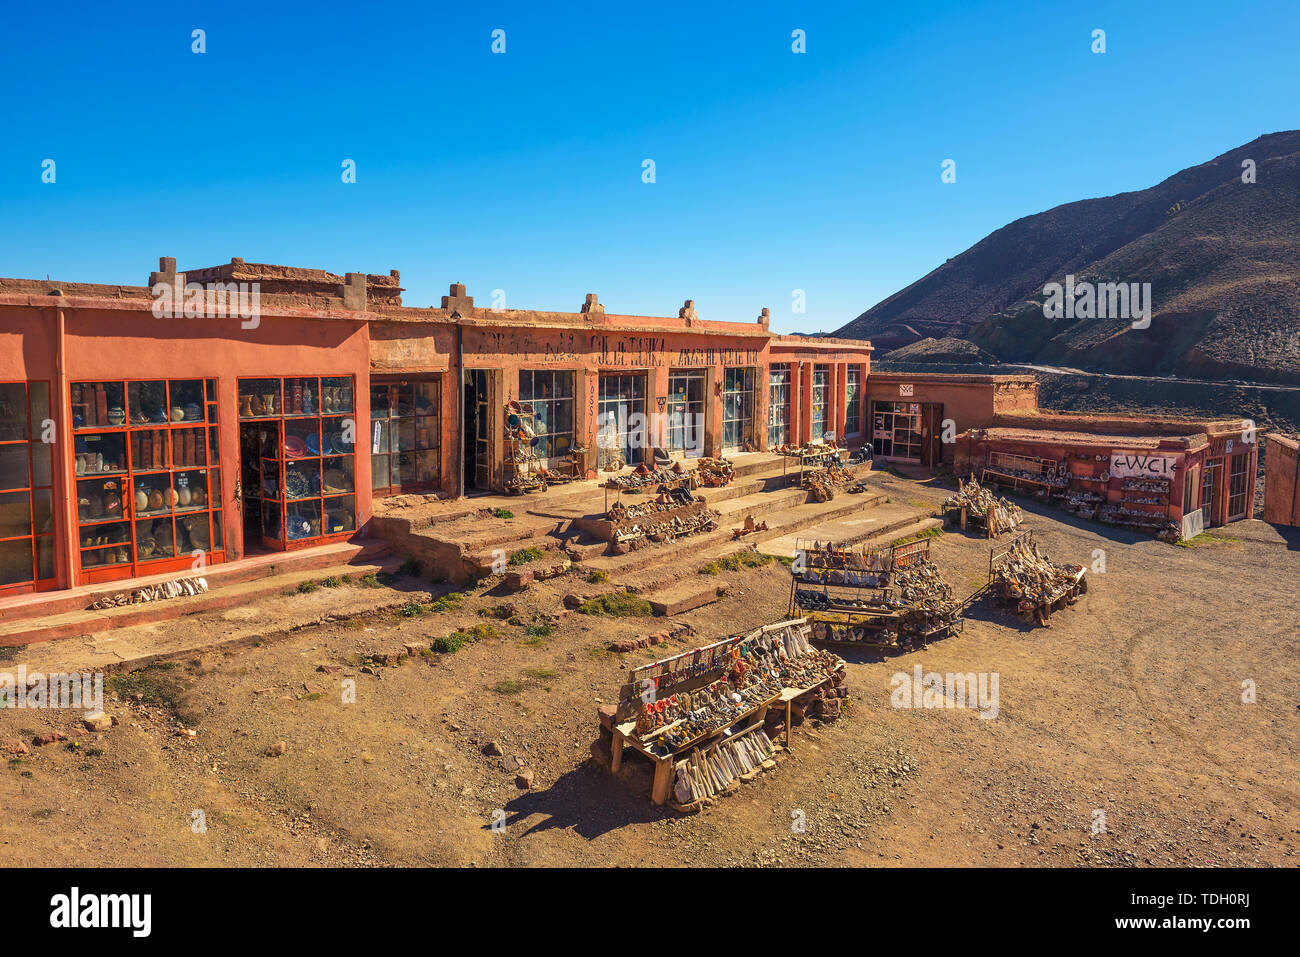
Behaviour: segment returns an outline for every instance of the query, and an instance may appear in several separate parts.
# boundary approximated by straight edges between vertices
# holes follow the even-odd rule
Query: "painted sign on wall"
[[[1174,475],[1177,458],[1118,452],[1112,451],[1109,471],[1113,477],[1124,478],[1130,477],[1151,478],[1170,478]]]
[[[912,397],[914,394],[914,384],[899,384],[899,393],[900,397]]]

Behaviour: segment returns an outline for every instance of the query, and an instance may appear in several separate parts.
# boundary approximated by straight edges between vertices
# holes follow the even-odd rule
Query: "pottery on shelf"
[[[186,416],[184,409],[178,405],[171,408],[171,422],[179,422],[184,420]]]
[[[108,420],[110,425],[116,426],[120,426],[125,423],[126,417],[124,409],[120,406],[113,406],[108,411]]]

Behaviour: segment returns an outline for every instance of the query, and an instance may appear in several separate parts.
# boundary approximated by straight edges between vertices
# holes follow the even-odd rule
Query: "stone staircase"
[[[728,487],[698,489],[696,494],[720,515],[718,529],[667,543],[648,545],[618,554],[606,542],[590,539],[573,524],[576,519],[602,513],[616,493],[607,493],[594,482],[573,483],[530,496],[488,496],[455,503],[438,503],[441,508],[389,513],[372,520],[370,532],[386,539],[396,553],[417,560],[426,574],[459,582],[491,572],[492,564],[532,548],[543,554],[520,568],[546,568],[568,559],[583,578],[600,571],[605,579],[600,585],[575,586],[575,591],[629,590],[648,598],[658,614],[675,614],[716,598],[717,584],[713,576],[698,574],[701,566],[745,550],[792,557],[796,538],[887,542],[917,534],[940,523],[917,507],[891,502],[883,489],[871,487],[870,473],[859,472],[870,488],[858,494],[841,489],[829,502],[817,502],[797,484],[797,474],[778,456],[755,453],[737,460],[737,476]],[[742,528],[747,516],[769,527],[735,539],[733,529]],[[510,510],[512,518],[496,518],[496,509]]]

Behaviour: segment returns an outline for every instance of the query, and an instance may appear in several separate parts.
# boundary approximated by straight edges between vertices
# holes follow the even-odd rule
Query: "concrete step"
[[[294,571],[318,569],[358,561],[363,561],[391,554],[388,544],[380,539],[359,539],[351,542],[339,542],[294,551],[265,553],[209,566],[201,573],[212,588],[269,577]],[[193,577],[195,573],[187,571],[175,571],[114,582],[81,586],[63,590],[22,595],[0,602],[0,616],[6,625],[24,620],[82,611],[100,598],[182,577]]]
[[[733,540],[733,527],[739,527],[744,517],[743,511],[732,516],[736,521],[720,527],[717,531],[688,537],[675,543],[645,547],[623,555],[601,556],[581,562],[582,570],[605,570],[613,583],[632,583],[632,574],[654,567],[665,567],[664,573],[652,582],[644,575],[637,576],[636,584],[642,588],[693,572],[701,564],[700,555],[716,546],[731,543],[733,551],[813,525],[878,507],[884,497],[877,494],[842,495],[826,503],[804,503],[768,514],[760,520],[768,523],[768,530],[752,533],[739,540]]]
[[[919,514],[907,505],[882,507],[880,514],[867,521],[850,518],[802,528],[795,534],[784,534],[759,543],[756,550],[776,557],[795,558],[797,541],[809,539],[842,543],[864,543],[872,545],[888,545],[899,539],[913,536],[933,528],[942,528],[943,522],[941,518]]]
[[[98,610],[81,609],[22,620],[0,622],[0,646],[14,646],[96,634],[114,629],[177,619],[185,616],[250,604],[260,598],[296,589],[303,582],[333,577],[357,578],[381,572],[394,572],[402,565],[399,558],[390,555],[325,566],[297,567],[290,571],[247,580],[223,582],[213,586],[209,577],[210,590],[202,594]]]

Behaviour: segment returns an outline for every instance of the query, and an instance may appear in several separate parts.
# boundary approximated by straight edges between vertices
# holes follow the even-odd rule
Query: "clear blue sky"
[[[750,320],[766,304],[778,331],[832,330],[1013,219],[1068,201],[1140,188],[1268,132],[1300,126],[1300,5],[1294,2],[990,3],[971,2],[778,4],[592,3],[549,9],[542,3],[367,5],[324,2],[306,4],[10,4],[0,42],[0,275],[144,284],[159,255],[175,255],[184,269],[243,259],[351,271],[401,270],[409,305],[436,304],[450,282],[463,281],[482,304],[503,288],[508,307],[574,310],[594,290],[611,312],[671,315],[690,296],[704,318]],[[206,29],[207,53],[190,52],[194,28]],[[357,183],[339,180],[344,158],[357,161]],[[941,184],[941,162],[957,162],[957,183]],[[39,181],[46,157],[57,162],[57,183]],[[506,30],[506,54],[489,51],[495,28]],[[806,30],[807,53],[791,52],[793,29]],[[1107,53],[1089,50],[1095,28],[1106,30]],[[806,290],[807,313],[791,312],[794,289]],[[641,182],[645,158],[656,162],[657,183]]]

